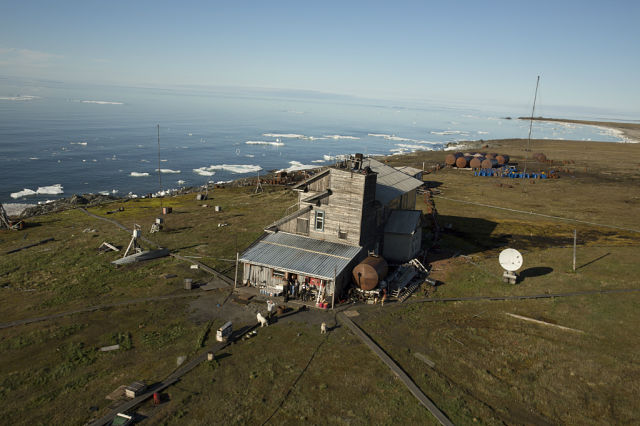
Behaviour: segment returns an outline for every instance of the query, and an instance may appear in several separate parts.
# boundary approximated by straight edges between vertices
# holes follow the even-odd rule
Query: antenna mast
[[[529,152],[531,151],[530,147],[531,141],[532,125],[534,116],[535,108],[537,97],[537,93],[539,85],[540,76],[538,74],[537,79],[535,92],[531,115],[530,120],[530,126],[528,134],[528,138],[527,147],[525,151]],[[524,173],[526,173],[527,162],[526,161],[526,155],[525,158],[525,162]]]
[[[162,210],[163,205],[162,194],[161,194],[163,190],[162,188],[161,169],[161,164],[160,143],[160,127],[158,123],[157,128],[157,132],[158,154],[158,172],[159,184],[160,192],[159,194],[161,201],[160,200],[161,210]]]

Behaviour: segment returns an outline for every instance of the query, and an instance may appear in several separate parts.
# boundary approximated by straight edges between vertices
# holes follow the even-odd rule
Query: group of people
[[[308,282],[304,281],[301,284],[295,275],[291,274],[286,281],[283,286],[283,293],[284,301],[286,302],[290,299],[299,299],[303,301],[311,300],[312,294],[311,287]]]

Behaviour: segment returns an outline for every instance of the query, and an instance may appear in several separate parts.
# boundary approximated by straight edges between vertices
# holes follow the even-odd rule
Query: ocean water
[[[159,191],[157,125],[160,125],[160,162],[163,189],[202,185],[209,181],[221,182],[272,170],[304,168],[330,164],[336,156],[358,152],[372,155],[441,149],[449,142],[468,140],[527,137],[529,122],[503,118],[527,116],[527,108],[447,105],[432,103],[381,101],[298,92],[185,88],[161,90],[140,88],[71,86],[56,82],[12,85],[5,82],[0,91],[0,203],[35,203],[81,193],[145,194]],[[555,123],[534,123],[533,138],[623,141],[615,132],[593,127]]]

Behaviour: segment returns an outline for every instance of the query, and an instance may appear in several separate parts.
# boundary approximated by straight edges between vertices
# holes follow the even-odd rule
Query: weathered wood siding
[[[309,236],[308,227],[306,232],[300,232],[298,228],[298,222],[301,220],[305,221],[309,224],[310,216],[310,212],[307,212],[282,224],[278,225],[278,230],[281,231],[287,232],[292,234],[296,234]]]
[[[332,169],[329,178],[329,187],[331,194],[326,200],[327,204],[315,205],[310,217],[310,225],[309,236],[314,238],[346,243],[356,245],[360,245],[360,238],[363,209],[363,202],[367,178],[375,180],[375,175],[367,175],[344,170]],[[320,231],[315,229],[316,211],[324,211],[324,229]]]

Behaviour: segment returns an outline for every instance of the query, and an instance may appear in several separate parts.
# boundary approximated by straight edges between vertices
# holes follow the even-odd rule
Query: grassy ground
[[[638,391],[640,342],[632,328],[640,321],[637,309],[640,295],[628,293],[526,301],[393,304],[361,307],[355,321],[381,345],[456,424],[638,423],[635,395]],[[531,169],[561,169],[561,179],[535,182],[473,177],[469,171],[441,170],[424,178],[443,193],[435,201],[446,232],[428,253],[434,276],[441,283],[434,292],[419,292],[414,298],[489,295],[519,295],[637,287],[639,233],[462,203],[467,201],[640,230],[640,145],[535,140],[533,152],[544,152],[553,163],[527,163]],[[320,322],[334,323],[330,312],[301,313],[261,330],[255,338],[232,345],[213,363],[205,363],[166,390],[165,402],[158,407],[145,403],[138,411],[150,424],[262,423],[272,415],[271,423],[429,424],[434,421],[374,355],[342,326],[323,338],[318,331]],[[9,422],[79,424],[104,413],[112,402],[104,397],[119,386],[139,379],[152,383],[164,379],[176,366],[176,357],[200,354],[214,338],[206,330],[232,318],[236,327],[254,322],[261,304],[238,305],[226,300],[229,290],[217,290],[200,297],[136,304],[0,330],[0,390]],[[97,254],[97,248],[104,240],[126,248],[130,236],[113,225],[73,210],[29,219],[25,231],[0,231],[0,311],[3,322],[142,297],[184,294],[182,279],[189,277],[204,282],[211,277],[171,257],[115,269],[110,263],[118,253]],[[193,194],[164,199],[162,205],[174,207],[161,234],[147,234],[160,209],[160,200],[130,200],[90,209],[93,213],[121,221],[125,226],[142,225],[144,235],[171,250],[197,259],[233,277],[233,258],[259,235],[264,226],[283,215],[296,201],[292,192],[274,188],[256,196],[251,188],[216,189],[211,200],[197,202]],[[515,286],[501,283],[497,254],[508,245],[525,254],[520,283]],[[487,141],[484,150],[508,153],[522,166],[528,154],[523,140]],[[390,158],[388,163],[421,166],[443,161],[444,153],[419,153]],[[584,331],[578,334],[509,317],[508,312]],[[8,255],[6,251],[50,237],[55,241]],[[577,271],[572,270],[573,229],[578,234]],[[119,342],[124,349],[109,353],[96,352],[96,348]],[[432,369],[414,354],[425,355],[436,363]],[[106,215],[121,205],[123,212]],[[169,272],[176,278],[159,278]]]

